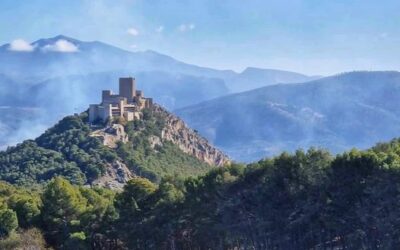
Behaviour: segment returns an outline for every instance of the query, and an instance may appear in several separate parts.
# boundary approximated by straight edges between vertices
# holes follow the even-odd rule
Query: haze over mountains
[[[193,65],[178,61],[171,57],[153,51],[133,52],[128,51],[100,42],[84,42],[64,36],[60,35],[53,38],[41,39],[30,44],[30,50],[16,51],[10,44],[0,45],[0,72],[15,80],[24,80],[30,82],[39,82],[54,78],[75,75],[83,75],[106,72],[125,71],[132,73],[145,72],[165,72],[176,76],[183,75],[189,75],[207,79],[216,78],[224,80],[228,91],[240,91],[272,84],[277,83],[298,82],[310,80],[315,78],[315,75],[310,77],[302,74],[278,70],[249,68],[240,73],[229,70],[219,70]],[[237,87],[239,81],[251,81],[251,86],[247,86],[246,82]],[[235,87],[232,82],[236,82]],[[24,72],[23,76],[20,72]]]
[[[155,101],[171,110],[191,105],[231,93],[282,82],[297,82],[306,81],[315,78],[292,72],[251,68],[239,73],[229,70],[218,70],[187,64],[153,51],[135,52],[129,52],[101,42],[86,42],[60,35],[52,38],[38,40],[30,44],[24,44],[17,46],[6,44],[0,46],[0,106],[3,114],[15,114],[11,120],[8,115],[0,116],[0,148],[16,143],[24,139],[33,138],[64,116],[76,112],[80,112],[87,108],[89,103],[96,103],[100,101],[100,90],[105,89],[113,89],[112,84],[118,77],[129,75],[137,77],[138,88],[144,90],[145,95],[153,97]]]
[[[238,94],[226,96],[175,111],[180,116],[203,135],[212,141],[235,159],[245,161],[257,160],[262,157],[273,155],[285,150],[292,151],[301,147],[305,148],[316,146],[327,148],[336,153],[353,147],[366,148],[380,141],[389,140],[400,135],[400,72],[353,72],[325,78],[305,83],[269,86]]]
[[[100,90],[105,89],[114,89],[113,83],[118,77],[129,75],[137,77],[138,89],[143,89],[146,96],[153,97],[155,101],[170,110],[174,110],[194,128],[224,150],[236,160],[249,161],[286,150],[294,150],[300,147],[321,146],[337,152],[354,147],[366,148],[379,141],[388,140],[400,134],[398,101],[399,95],[399,72],[357,72],[324,78],[279,70],[253,68],[249,67],[240,73],[228,70],[219,70],[187,64],[153,51],[137,52],[130,52],[99,42],[84,42],[64,36],[59,36],[52,38],[39,40],[31,44],[22,51],[18,51],[9,44],[0,46],[0,148],[15,144],[27,138],[34,138],[52,125],[63,116],[85,110],[89,103],[100,103]]]

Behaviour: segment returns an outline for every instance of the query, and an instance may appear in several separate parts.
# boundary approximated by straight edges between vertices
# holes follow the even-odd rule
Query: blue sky
[[[223,69],[233,69],[239,72],[248,66],[289,70],[310,74],[321,74],[325,75],[354,70],[400,70],[400,0],[259,0],[170,0],[70,0],[66,1],[54,0],[0,0],[0,44],[7,43],[16,39],[23,39],[30,41],[62,34],[83,40],[98,40],[131,50],[144,50],[151,49],[189,63]]]

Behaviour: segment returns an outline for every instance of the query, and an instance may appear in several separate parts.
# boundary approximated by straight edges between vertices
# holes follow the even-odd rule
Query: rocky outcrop
[[[230,163],[230,159],[223,153],[212,145],[195,131],[187,126],[181,119],[157,105],[152,106],[153,112],[157,114],[158,119],[163,119],[163,128],[161,132],[161,136],[157,135],[150,135],[148,138],[150,145],[156,152],[162,147],[167,140],[178,146],[184,152],[195,157],[200,160],[212,166],[222,166]],[[135,175],[120,159],[114,162],[106,164],[106,173],[101,177],[92,183],[93,186],[97,186],[104,187],[116,190],[122,190],[123,186]],[[123,125],[116,124],[103,128],[93,128],[91,136],[99,138],[105,146],[112,148],[116,148],[118,142],[128,143],[129,139]]]
[[[117,142],[121,141],[121,142],[125,143],[128,142],[128,135],[126,134],[123,126],[119,124],[113,124],[111,127],[109,126],[101,129],[95,130],[91,133],[91,136],[95,137],[99,137],[103,142],[104,145],[109,147],[112,148],[116,148],[117,146]]]
[[[93,182],[92,185],[95,186],[109,188],[115,190],[122,190],[127,181],[128,181],[134,177],[134,174],[129,170],[125,164],[119,161],[116,161],[111,164],[107,164],[106,171],[106,173],[98,179]]]
[[[156,146],[162,147],[163,145],[163,144],[160,137],[152,135],[152,136],[149,137],[149,141],[150,145],[153,149],[156,149]]]
[[[152,109],[156,112],[161,113],[165,121],[165,125],[162,131],[161,139],[164,140],[170,141],[176,145],[184,152],[194,156],[200,160],[212,165],[218,166],[222,166],[230,163],[230,159],[223,152],[219,150],[209,143],[206,139],[201,136],[195,131],[187,126],[184,121],[179,118],[161,107],[155,104]]]
[[[95,186],[109,188],[115,190],[122,190],[127,181],[133,178],[134,174],[130,171],[126,165],[120,161],[114,161],[116,162],[106,164],[106,173],[98,179],[93,182],[91,186]],[[95,130],[91,133],[91,136],[101,139],[104,145],[111,148],[116,148],[119,141],[124,143],[128,142],[128,137],[123,126],[119,124],[114,124],[111,126],[109,126]]]

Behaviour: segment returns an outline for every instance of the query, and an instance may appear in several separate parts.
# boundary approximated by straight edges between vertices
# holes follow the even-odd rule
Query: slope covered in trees
[[[93,129],[87,124],[87,113],[85,112],[80,115],[68,116],[63,119],[36,139],[26,141],[14,147],[10,147],[5,151],[0,151],[0,180],[6,181],[13,184],[29,185],[47,182],[56,176],[62,176],[71,182],[78,185],[89,184],[105,174],[108,167],[116,161],[124,162],[132,173],[145,177],[157,182],[164,176],[173,175],[188,176],[202,174],[213,167],[184,152],[178,146],[165,140],[159,145],[153,148],[149,140],[155,136],[159,136],[164,126],[163,117],[150,110],[145,110],[144,119],[128,123],[122,122],[129,137],[129,142],[125,143],[119,142],[117,148],[113,149],[103,145],[101,139],[91,136]]]
[[[6,151],[0,152],[0,179],[11,183],[31,185],[32,184],[45,182],[58,175],[65,176],[67,179],[76,184],[82,184],[92,181],[101,175],[105,170],[105,163],[116,158],[116,154],[109,149],[103,146],[99,140],[89,136],[90,132],[89,126],[83,121],[85,114],[81,116],[70,116],[66,117],[35,140],[26,141],[14,147],[10,147]]]
[[[42,190],[27,190],[0,183],[0,220],[4,220],[0,229],[2,239],[0,243],[17,246],[24,243],[23,238],[34,231],[38,239],[35,244],[44,244],[40,239],[46,238],[47,244],[58,249],[291,249],[395,249],[400,243],[400,165],[400,140],[394,140],[388,143],[378,145],[366,151],[352,150],[334,157],[324,150],[309,149],[306,153],[300,150],[293,154],[284,153],[276,157],[262,160],[246,166],[236,165],[214,169],[202,176],[185,178],[163,178],[158,185],[144,178],[136,177],[129,181],[122,192],[117,193],[97,188],[93,189],[71,185],[69,181],[58,177],[54,179]]]

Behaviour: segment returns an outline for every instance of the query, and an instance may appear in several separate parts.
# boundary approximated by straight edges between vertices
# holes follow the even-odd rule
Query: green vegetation
[[[87,181],[91,182],[103,174],[105,170],[105,163],[113,161],[117,158],[114,152],[110,149],[102,145],[102,143],[96,138],[90,137],[91,130],[86,121],[87,117],[87,113],[84,113],[80,116],[69,116],[65,118],[56,125],[47,131],[42,135],[36,139],[38,145],[45,148],[54,150],[63,154],[65,159],[76,164],[76,165],[86,177]]]
[[[88,125],[84,121],[86,118],[86,112],[79,116],[70,116],[66,117],[53,127],[48,130],[34,141],[30,140],[24,142],[3,152],[0,152],[0,179],[15,184],[24,185],[28,186],[37,183],[44,183],[49,181],[55,176],[64,176],[73,183],[78,184],[82,184],[92,181],[103,174],[105,170],[105,164],[117,158],[116,154],[110,149],[106,148],[98,139],[89,136],[91,131]]]
[[[40,147],[33,141],[26,141],[15,147],[13,147],[4,152],[0,152],[0,179],[14,184],[29,185],[45,182],[50,179],[56,174],[59,174],[65,176],[70,180],[75,183],[83,184],[86,179],[78,167],[74,163],[66,161],[62,154],[58,152]]]
[[[15,249],[51,249],[53,248],[49,248],[44,238],[42,231],[36,228],[32,228],[28,229],[22,229],[10,235],[6,238],[0,239],[0,249],[8,250],[10,249],[14,250]]]
[[[116,160],[124,161],[133,172],[157,182],[163,177],[169,175],[173,176],[177,175],[186,176],[204,174],[210,166],[183,152],[176,146],[169,142],[162,142],[162,146],[158,145],[152,148],[149,141],[150,137],[160,136],[164,123],[162,115],[154,113],[150,110],[144,110],[144,120],[126,123],[119,118],[119,122],[125,125],[131,141],[126,144],[120,143],[116,151],[103,145],[100,139],[89,136],[92,131],[87,122],[87,113],[66,117],[35,140],[29,140],[0,153],[0,179],[13,184],[28,186],[46,183],[56,176],[62,176],[74,184],[82,185],[86,183],[90,183],[105,173],[106,166]]]
[[[9,184],[0,181],[0,249],[14,249],[28,242],[38,246],[42,249],[48,244],[57,248],[76,249],[89,249],[89,242],[95,242],[94,238],[107,231],[107,225],[117,217],[113,204],[114,194],[111,190],[86,188],[71,185],[69,181],[60,177],[56,177],[49,183],[44,190],[29,190],[21,187],[17,188]],[[44,243],[42,234],[46,237],[47,243]]]
[[[22,239],[36,232],[31,238],[32,244],[47,246],[43,242],[43,234],[47,244],[57,249],[341,249],[395,249],[400,243],[400,139],[378,146],[366,151],[353,150],[334,157],[324,150],[311,149],[306,152],[298,151],[294,154],[284,153],[274,158],[262,160],[244,167],[236,164],[226,167],[214,169],[202,176],[185,178],[164,177],[157,185],[145,178],[136,177],[128,182],[120,194],[104,189],[93,189],[72,185],[68,180],[58,177],[47,184],[43,190],[28,190],[0,182],[0,214],[2,238],[0,245],[1,249],[10,249],[23,243]]]
[[[172,143],[167,141],[163,141],[158,144],[151,145],[151,140],[157,141],[161,136],[162,130],[164,127],[165,118],[162,113],[156,113],[149,109],[143,110],[143,119],[126,123],[125,129],[129,137],[129,143],[119,143],[117,153],[134,172],[155,182],[159,182],[162,177],[169,176],[177,176],[186,177],[205,173],[210,169],[209,165],[188,154],[185,153]]]
[[[1,210],[0,211],[0,236],[5,237],[3,236],[8,236],[18,227],[18,223],[16,214],[13,210],[9,209],[3,209]]]

